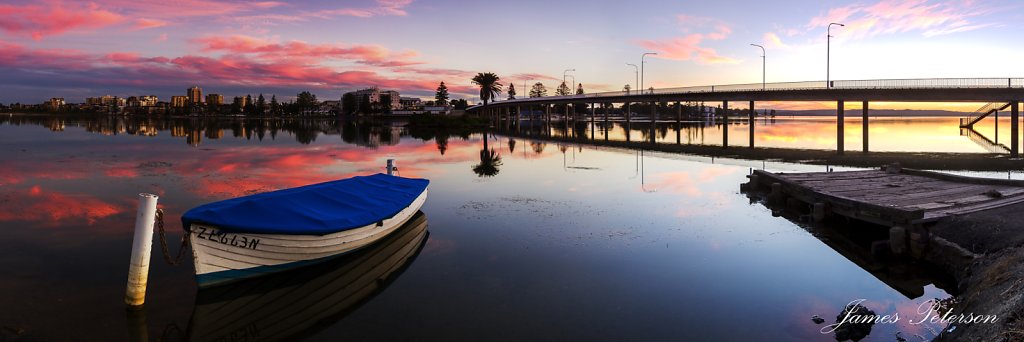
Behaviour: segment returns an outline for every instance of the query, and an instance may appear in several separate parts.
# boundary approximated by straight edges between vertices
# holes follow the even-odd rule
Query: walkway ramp
[[[967,117],[960,119],[960,128],[973,128],[973,125],[990,115],[999,111],[1006,110],[1012,103],[992,102],[983,106]]]
[[[914,225],[936,221],[945,217],[991,209],[1024,201],[1024,181],[976,178],[926,171],[899,168],[890,166],[887,170],[875,170],[840,172],[778,173],[756,170],[750,176],[750,186],[770,189],[774,196],[791,197],[815,206],[822,206],[826,212],[887,226]]]

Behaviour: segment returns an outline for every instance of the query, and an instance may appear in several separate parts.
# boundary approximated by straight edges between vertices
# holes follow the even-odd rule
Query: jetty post
[[[397,169],[395,166],[395,159],[387,159],[387,167],[386,165],[388,175],[393,175],[395,170]],[[485,133],[484,139],[488,139],[487,138]]]
[[[129,308],[140,308],[144,304],[147,285],[157,204],[158,196],[152,194],[143,193],[139,195],[139,203],[136,217],[135,226],[125,300]]]

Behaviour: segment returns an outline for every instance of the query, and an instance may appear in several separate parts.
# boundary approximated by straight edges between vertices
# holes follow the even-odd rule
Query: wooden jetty
[[[836,214],[886,226],[922,224],[936,221],[947,216],[958,215],[1024,202],[1024,181],[976,178],[920,170],[902,169],[897,166],[888,166],[877,170],[838,172],[778,173],[756,170],[749,176],[752,189],[764,186],[769,187],[774,195],[793,197],[809,204],[823,206],[824,214]]]
[[[937,240],[929,233],[928,226],[944,218],[972,213],[1024,202],[1024,181],[967,177],[928,171],[901,168],[896,164],[873,170],[838,172],[776,173],[760,170],[753,171],[744,187],[749,190],[769,192],[768,201],[772,203],[807,208],[815,222],[836,215],[889,227],[890,245],[892,253],[901,254],[909,251],[915,256],[919,256]],[[948,244],[947,240],[939,240],[939,244]]]

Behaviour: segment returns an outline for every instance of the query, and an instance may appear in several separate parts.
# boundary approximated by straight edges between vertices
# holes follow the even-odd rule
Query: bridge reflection
[[[801,82],[689,87],[642,90],[638,92],[610,92],[564,96],[523,98],[494,102],[487,106],[474,106],[469,108],[470,112],[488,116],[496,123],[509,120],[521,121],[524,108],[530,113],[529,119],[534,119],[537,108],[541,113],[541,120],[550,124],[553,115],[561,115],[569,121],[581,119],[608,121],[610,113],[617,105],[621,116],[628,122],[633,122],[635,114],[633,107],[644,105],[651,108],[649,121],[657,121],[663,114],[660,108],[671,107],[675,110],[676,122],[680,121],[684,114],[702,116],[706,115],[718,117],[726,126],[731,119],[745,120],[751,129],[748,147],[754,148],[755,101],[834,101],[836,105],[836,153],[845,153],[845,109],[847,101],[861,102],[863,151],[869,151],[869,103],[873,101],[896,102],[967,102],[1006,103],[1012,113],[1010,157],[1016,158],[1019,154],[1019,101],[1024,98],[1024,78],[960,78],[948,79],[856,80],[825,82]],[[703,111],[705,102],[722,103],[717,109],[707,112]],[[730,102],[747,102],[748,106],[737,111],[730,107]],[[723,130],[722,147],[729,148],[728,130]],[[700,110],[696,110],[694,103],[701,103]],[[968,116],[967,121],[973,124],[975,120]]]

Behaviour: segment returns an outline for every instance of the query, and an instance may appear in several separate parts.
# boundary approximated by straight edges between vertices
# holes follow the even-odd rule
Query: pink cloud
[[[311,44],[300,41],[290,41],[286,43],[278,43],[265,39],[242,35],[232,36],[212,36],[200,38],[194,41],[202,45],[202,50],[206,52],[226,52],[236,54],[252,54],[260,59],[280,61],[285,59],[294,60],[319,61],[326,59],[353,60],[363,64],[384,67],[398,67],[415,65],[423,63],[412,59],[418,56],[418,52],[409,50],[400,52],[393,52],[379,45],[357,45],[349,46],[333,44]]]
[[[972,1],[955,0],[945,1],[915,0],[882,0],[872,4],[857,4],[831,9],[825,14],[812,18],[806,26],[807,30],[825,27],[834,22],[846,24],[844,28],[833,31],[835,36],[859,39],[879,35],[912,32],[918,32],[927,37],[975,30],[995,25],[995,23],[976,23],[971,20],[991,12],[973,5]]]
[[[705,64],[734,64],[739,62],[735,59],[720,55],[713,49],[701,46],[702,41],[706,38],[701,34],[691,34],[683,37],[660,41],[644,40],[637,42],[640,46],[658,53],[657,58],[687,61],[692,60]]]
[[[781,39],[777,34],[770,32],[763,34],[764,46],[769,49],[774,48],[787,48],[788,46]]]
[[[65,3],[61,0],[30,5],[0,5],[0,30],[16,35],[29,35],[32,39],[39,40],[46,36],[50,36],[74,30],[95,29],[113,25],[124,21],[124,17],[119,14],[102,9],[96,3],[90,3],[83,5],[79,3]]]
[[[682,30],[686,35],[665,40],[641,40],[636,43],[640,46],[658,53],[655,57],[660,58],[687,61],[692,60],[704,64],[734,64],[739,62],[735,59],[721,55],[715,50],[702,45],[707,40],[722,40],[726,38],[733,32],[728,24],[713,18],[684,15],[678,15],[677,18]],[[708,27],[712,27],[713,31],[705,33],[696,32]]]
[[[371,7],[354,8],[352,7],[329,10],[325,10],[313,13],[312,15],[321,17],[338,16],[349,16],[365,18],[380,16],[405,16],[409,13],[404,9],[414,1],[411,0],[376,0],[377,6]]]
[[[133,28],[136,29],[147,29],[161,27],[168,25],[169,23],[166,21],[151,19],[136,19]]]

